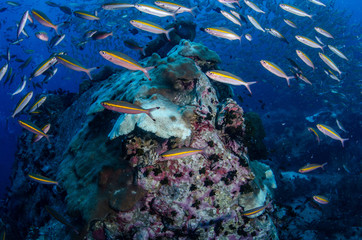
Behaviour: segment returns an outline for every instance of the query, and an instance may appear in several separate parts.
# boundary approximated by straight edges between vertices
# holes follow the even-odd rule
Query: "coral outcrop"
[[[250,163],[246,146],[242,143],[245,135],[245,123],[243,109],[231,98],[218,99],[218,90],[211,84],[204,71],[215,68],[220,59],[216,53],[199,44],[183,40],[163,58],[155,54],[143,60],[142,66],[157,66],[150,73],[152,81],[145,79],[143,73],[127,71],[115,73],[107,79],[96,83],[78,97],[70,107],[66,109],[58,120],[58,133],[55,137],[54,146],[62,145],[62,152],[57,151],[55,158],[58,163],[57,176],[65,198],[45,203],[61,206],[65,205],[63,212],[75,219],[82,219],[83,223],[77,225],[81,236],[92,239],[278,239],[272,219],[267,213],[272,208],[272,204],[258,214],[245,217],[243,212],[266,204],[271,201],[272,191],[276,186],[273,174],[268,166],[257,162]],[[145,114],[122,114],[103,109],[101,102],[109,100],[119,100],[134,103],[145,109],[159,107],[151,113],[155,121]],[[163,152],[184,147],[202,149],[202,153],[173,160],[164,160],[159,157]],[[52,218],[40,231],[45,231],[47,225],[52,231],[47,235],[60,237],[59,229],[51,227],[54,222]],[[40,208],[39,215],[46,215],[45,211]],[[62,238],[69,239],[70,235],[64,233]]]

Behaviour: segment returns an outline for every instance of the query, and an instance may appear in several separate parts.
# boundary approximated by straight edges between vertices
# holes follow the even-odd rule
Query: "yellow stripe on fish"
[[[115,107],[125,109],[135,110],[140,111],[147,112],[148,110],[146,109],[134,108],[123,106],[121,106],[119,105],[106,102],[103,102],[103,104],[111,107]]]
[[[156,28],[162,30],[166,30],[164,29],[163,28],[156,25],[152,24],[151,23],[139,20],[132,20],[132,21],[140,23],[144,25],[145,25]]]
[[[202,152],[202,150],[195,150],[193,151],[188,151],[176,153],[164,155],[161,156],[165,157],[170,157],[184,154],[196,152]]]
[[[58,55],[57,58],[67,63],[80,68],[84,70],[89,70],[81,66],[67,60]]]

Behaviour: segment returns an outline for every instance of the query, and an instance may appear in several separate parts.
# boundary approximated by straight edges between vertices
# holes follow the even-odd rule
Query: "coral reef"
[[[151,81],[145,80],[143,72],[118,71],[106,79],[83,87],[81,93],[67,109],[63,109],[51,123],[57,130],[51,148],[54,153],[52,163],[37,160],[40,169],[51,169],[61,188],[61,194],[54,192],[51,198],[43,191],[36,196],[45,196],[43,200],[28,197],[37,207],[39,218],[36,226],[43,226],[36,231],[51,237],[69,239],[74,232],[63,230],[68,227],[52,219],[41,206],[46,205],[56,205],[70,222],[77,220],[80,237],[91,239],[278,239],[272,219],[268,214],[271,204],[260,214],[244,217],[242,213],[247,210],[262,206],[269,202],[276,187],[273,173],[267,165],[257,162],[249,163],[247,147],[243,144],[246,131],[243,109],[231,98],[218,99],[219,89],[211,84],[204,71],[216,68],[220,60],[216,53],[199,44],[181,40],[180,44],[176,46],[163,58],[156,54],[140,62],[144,66],[158,66],[150,71]],[[155,121],[145,114],[125,114],[104,110],[100,102],[110,100],[123,100],[146,108],[161,107],[151,113]],[[183,147],[201,149],[203,153],[172,160],[162,160],[159,155],[169,150]],[[13,175],[14,187],[19,180],[19,188],[24,186],[24,162],[18,161],[18,174],[23,178]],[[26,143],[22,141],[21,159],[31,153]],[[22,226],[29,236],[31,223],[23,221]],[[13,210],[22,211],[30,206],[12,206]],[[31,158],[43,155],[37,150]],[[45,143],[41,148],[48,148]]]

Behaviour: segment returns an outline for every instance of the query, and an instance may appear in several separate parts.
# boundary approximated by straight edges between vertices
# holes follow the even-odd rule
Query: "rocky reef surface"
[[[211,82],[203,72],[216,68],[221,59],[216,53],[199,44],[183,40],[163,58],[156,54],[141,61],[142,66],[157,66],[150,72],[151,82],[139,71],[116,71],[106,79],[84,83],[81,94],[59,93],[50,95],[46,107],[50,113],[45,117],[41,115],[31,118],[37,125],[52,124],[49,134],[53,135],[50,145],[44,140],[32,144],[32,134],[24,133],[19,139],[19,149],[11,178],[12,185],[6,201],[2,206],[3,220],[9,239],[230,239],[278,239],[272,217],[268,214],[272,209],[271,201],[273,190],[276,186],[273,173],[267,165],[256,161],[249,161],[248,148],[260,149],[252,145],[246,147],[245,140],[249,138],[243,110],[230,96],[231,91]],[[160,107],[150,113],[154,120],[145,114],[121,114],[104,109],[100,102],[110,100],[121,100],[141,106],[145,109]],[[182,147],[202,149],[202,153],[174,160],[163,160],[160,156],[163,152]],[[59,186],[42,185],[25,177],[30,173],[37,173],[59,181]],[[246,217],[244,212],[266,205],[266,209]],[[57,214],[51,216],[45,206],[50,206]]]

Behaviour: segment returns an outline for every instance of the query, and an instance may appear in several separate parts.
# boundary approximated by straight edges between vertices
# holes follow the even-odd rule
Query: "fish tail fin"
[[[50,143],[50,139],[49,138],[50,136],[49,135],[45,135],[46,138],[49,143]]]
[[[170,41],[171,41],[169,34],[172,30],[175,30],[175,28],[173,27],[171,28],[167,30],[166,30],[165,34],[169,42]]]
[[[294,79],[297,77],[293,76],[287,76],[286,80],[288,85],[289,88],[290,86],[290,79]]]
[[[56,25],[55,25],[54,29],[57,35],[59,35],[58,32],[58,30],[59,26],[63,23]]]
[[[322,164],[321,168],[324,170],[324,166],[328,164],[327,162],[326,162]]]
[[[87,71],[86,72],[90,79],[91,80],[93,80],[91,73],[91,71],[101,68],[99,67],[95,67],[87,69]]]
[[[253,81],[255,82],[247,82],[245,86],[247,88],[251,95],[252,95],[251,88],[250,90],[250,85],[257,83],[257,81]]]
[[[195,19],[196,15],[193,13],[193,9],[194,10],[198,7],[196,6],[194,7],[193,7],[188,11]]]
[[[148,72],[149,71],[152,69],[157,68],[157,66],[152,66],[144,68],[144,71],[143,71],[146,76],[148,79],[148,80],[152,81],[151,80],[150,76]]]
[[[344,139],[341,139],[342,147],[344,147],[344,142],[350,139],[348,138]]]
[[[156,121],[151,114],[151,111],[156,110],[161,108],[159,107],[154,107],[156,108],[152,108],[148,109],[147,114],[153,121]]]

